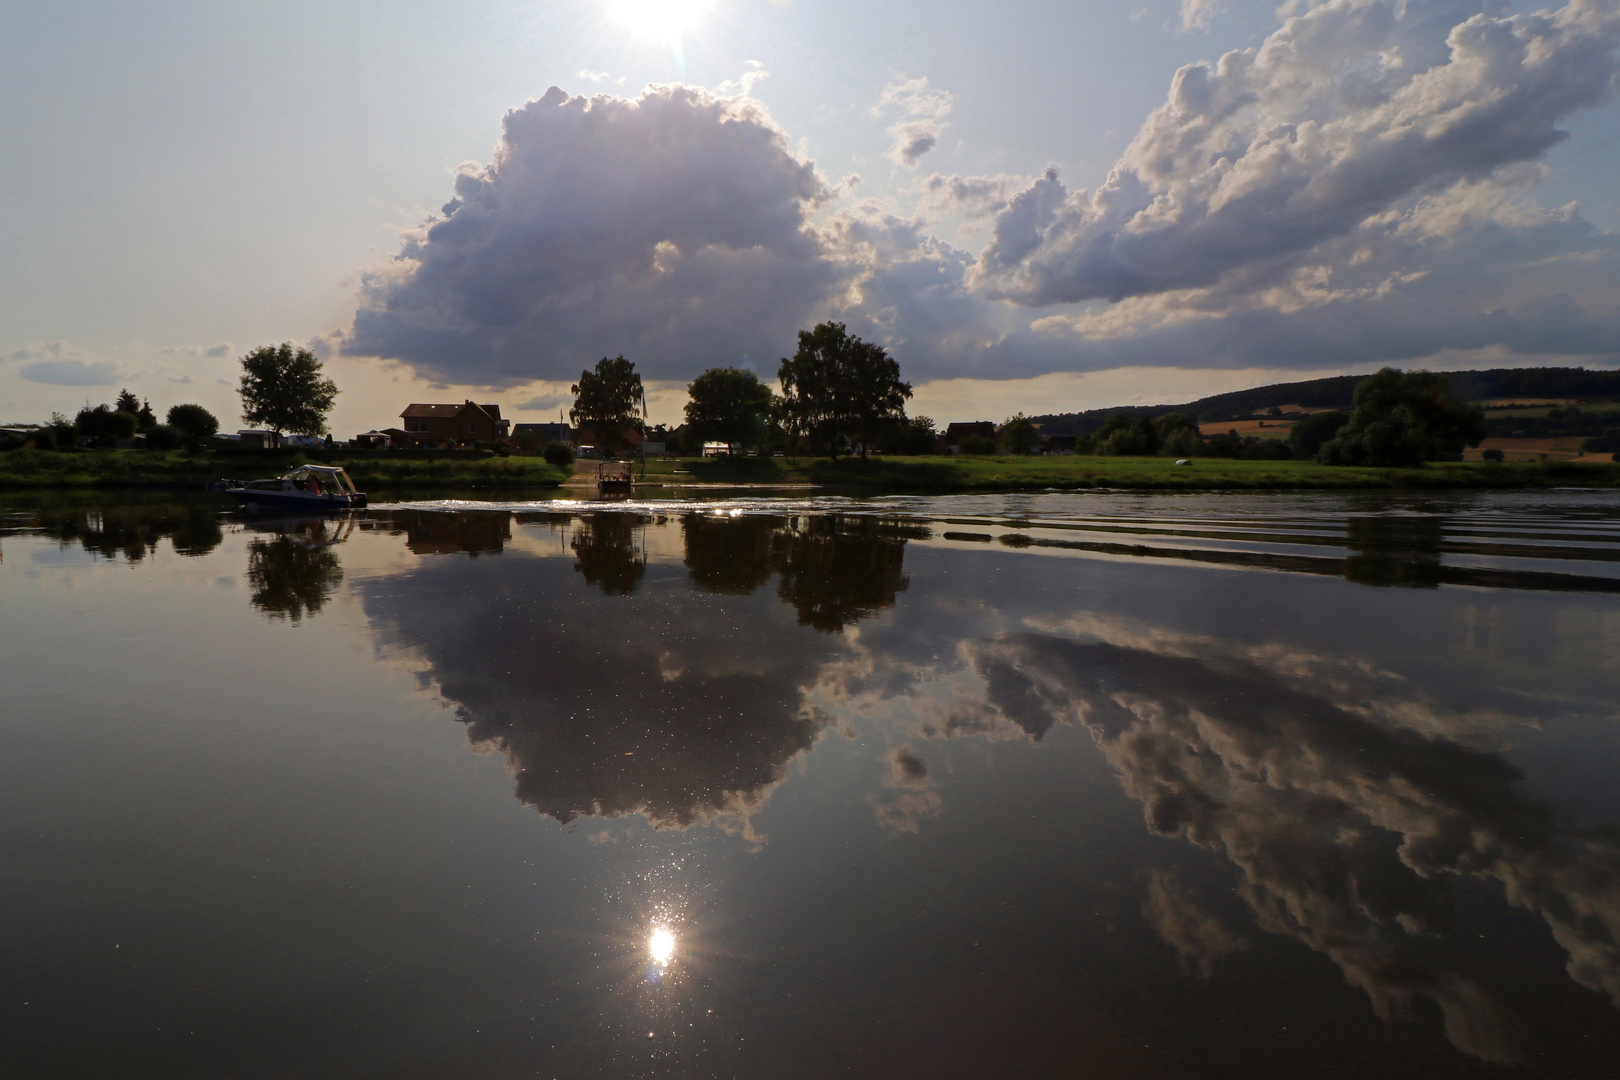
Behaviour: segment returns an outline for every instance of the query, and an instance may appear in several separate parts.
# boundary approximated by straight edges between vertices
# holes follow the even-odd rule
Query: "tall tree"
[[[1038,428],[1020,411],[1007,420],[1002,427],[1000,434],[1004,448],[1008,453],[1016,455],[1032,455],[1039,446],[1040,436]]]
[[[579,381],[570,387],[570,392],[577,396],[569,415],[574,424],[589,424],[595,429],[597,438],[606,440],[607,445],[598,448],[607,455],[616,451],[620,427],[627,426],[639,430],[644,406],[644,392],[640,375],[635,372],[634,364],[621,355],[613,359],[602,358],[593,371],[582,371]]]
[[[858,443],[862,457],[879,436],[905,420],[904,402],[912,396],[911,385],[900,380],[898,363],[880,346],[848,333],[843,323],[825,322],[808,331],[799,331],[799,347],[793,359],[783,358],[778,375],[783,390],[781,413],[789,430],[827,448],[836,459],[839,440],[845,436]]]
[[[774,402],[774,396],[768,386],[762,384],[753,372],[729,367],[708,369],[688,386],[689,401],[685,408],[685,418],[689,429],[698,441],[712,440],[756,446],[762,441]]]
[[[141,401],[136,395],[126,389],[121,389],[112,407],[114,411],[122,411],[138,417],[141,407]]]
[[[322,375],[322,363],[306,348],[294,349],[289,342],[278,346],[264,346],[250,352],[240,361],[244,372],[240,379],[239,391],[243,404],[242,418],[246,423],[263,425],[280,437],[283,432],[317,436],[325,431],[327,415],[333,406],[338,391],[334,382]]]
[[[1467,446],[1477,445],[1486,435],[1482,410],[1451,398],[1446,376],[1420,370],[1403,373],[1395,368],[1385,368],[1356,384],[1350,418],[1332,439],[1321,446],[1318,456],[1323,463],[1388,467],[1421,465],[1425,461],[1458,454]]]

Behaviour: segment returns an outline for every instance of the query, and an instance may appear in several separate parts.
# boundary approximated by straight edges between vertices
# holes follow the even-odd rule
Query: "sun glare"
[[[613,17],[638,36],[660,40],[678,48],[683,37],[694,32],[701,16],[713,0],[607,0]]]
[[[653,930],[649,940],[649,950],[654,960],[661,966],[667,966],[672,958],[674,952],[676,940],[674,935],[668,928],[658,927]]]

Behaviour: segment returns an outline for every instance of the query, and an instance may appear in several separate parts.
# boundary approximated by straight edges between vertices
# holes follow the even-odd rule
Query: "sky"
[[[649,379],[653,420],[678,423],[686,383],[709,366],[745,366],[770,381],[801,330],[829,318],[888,348],[916,390],[909,410],[943,423],[1131,403],[1173,402],[1252,385],[1395,367],[1620,366],[1619,0],[1577,0],[1551,7],[1444,0],[1029,2],[849,3],[827,0],[601,0],[232,4],[62,1],[0,8],[0,423],[36,421],[132,390],[158,408],[197,401],[236,425],[239,358],[254,346],[290,341],[315,349],[342,390],[331,423],[339,436],[392,423],[409,401],[494,401],[516,421],[556,419],[581,368],[622,353]]]

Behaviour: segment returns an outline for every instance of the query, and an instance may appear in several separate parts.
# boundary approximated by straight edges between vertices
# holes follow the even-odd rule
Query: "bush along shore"
[[[842,458],[772,457],[656,460],[636,469],[638,486],[731,486],[810,487],[866,493],[1111,489],[1172,490],[1269,489],[1489,489],[1565,487],[1620,487],[1620,464],[1524,463],[1434,463],[1415,468],[1329,466],[1307,461],[1256,461],[1202,457],[1182,466],[1167,457],[1053,456],[953,456]],[[503,456],[485,451],[317,451],[193,453],[143,450],[45,451],[29,449],[0,454],[0,488],[151,487],[205,487],[224,478],[247,480],[276,476],[305,461],[343,466],[362,490],[419,489],[472,491],[556,487],[567,480],[571,471],[536,456]]]
[[[130,450],[51,451],[26,449],[0,454],[0,488],[141,487],[206,487],[223,479],[250,480],[277,476],[306,461],[343,467],[361,490],[416,489],[460,489],[475,490],[555,487],[567,478],[569,470],[552,465],[539,457],[503,456],[485,451],[415,451],[367,452],[308,450],[263,452],[201,452]]]

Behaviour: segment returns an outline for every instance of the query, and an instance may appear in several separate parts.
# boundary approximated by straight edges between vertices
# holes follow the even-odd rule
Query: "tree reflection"
[[[343,572],[336,554],[330,550],[324,523],[315,521],[314,527],[270,540],[254,539],[249,543],[247,579],[252,592],[251,603],[271,617],[299,622],[304,616],[318,614],[328,601],[332,591],[342,581]]]
[[[707,591],[724,594],[746,595],[765,585],[772,575],[773,534],[783,526],[785,519],[774,516],[719,517],[707,514],[692,513],[683,516],[684,563],[694,584]]]
[[[1438,588],[1442,581],[1441,548],[1447,525],[1443,518],[1425,514],[1421,516],[1373,515],[1348,518],[1346,545],[1358,553],[1344,560],[1344,578],[1365,585],[1413,588]]]
[[[639,516],[616,513],[596,513],[581,519],[577,525],[570,545],[576,556],[575,569],[580,572],[588,583],[599,586],[604,594],[627,596],[633,593],[646,572],[646,557],[639,544],[639,531],[645,524]]]
[[[63,545],[76,543],[93,556],[138,563],[156,550],[161,540],[168,537],[177,555],[193,557],[209,554],[223,541],[219,507],[209,499],[180,502],[99,502],[93,506],[46,506],[22,511],[18,515],[20,527],[54,538]]]
[[[779,573],[778,596],[797,610],[800,623],[828,633],[834,633],[895,603],[896,595],[907,588],[909,582],[902,569],[906,538],[928,535],[927,530],[867,517],[828,515],[793,520],[771,537],[771,566]]]

